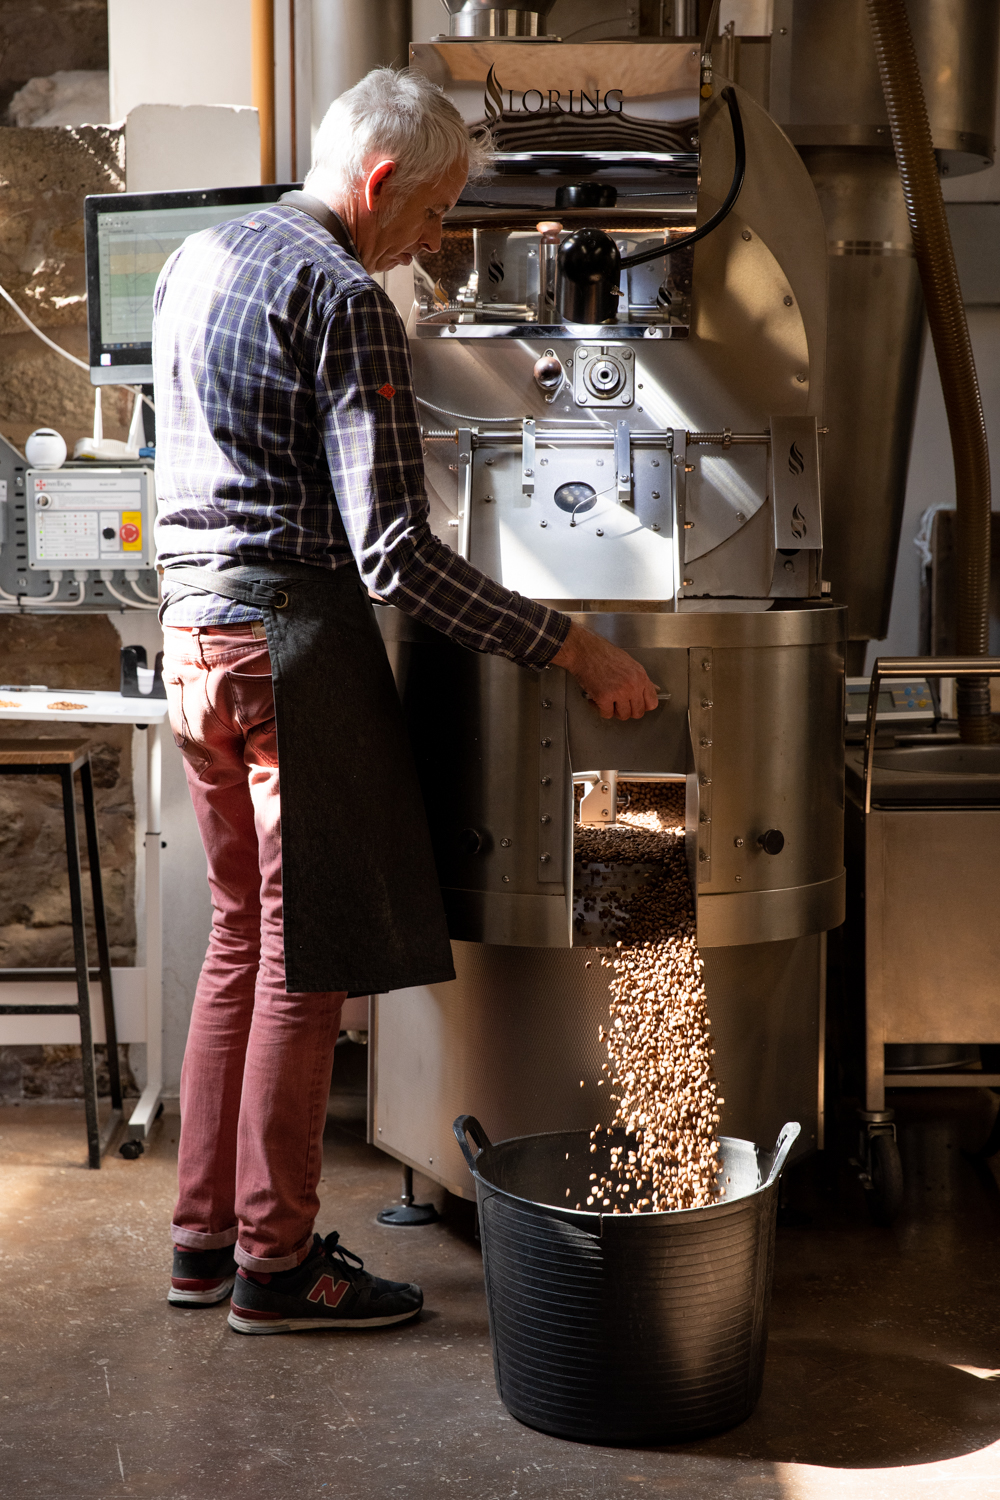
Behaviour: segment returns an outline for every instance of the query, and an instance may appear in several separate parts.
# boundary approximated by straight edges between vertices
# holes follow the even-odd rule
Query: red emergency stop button
[[[119,533],[122,542],[127,545],[134,543],[138,540],[140,535],[139,528],[135,523],[127,522],[121,525]]]

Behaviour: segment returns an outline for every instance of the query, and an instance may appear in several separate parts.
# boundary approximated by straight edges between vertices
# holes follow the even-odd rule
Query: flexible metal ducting
[[[917,57],[904,0],[866,0],[880,75],[944,397],[953,452],[956,489],[958,597],[957,645],[959,655],[987,655],[989,651],[989,586],[991,487],[988,447],[979,387],[941,188]],[[981,744],[995,737],[989,702],[989,679],[976,677],[958,681],[958,724],[962,740]]]

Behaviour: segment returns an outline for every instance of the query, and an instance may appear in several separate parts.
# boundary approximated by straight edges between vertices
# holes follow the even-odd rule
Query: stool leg
[[[103,889],[91,767],[88,757],[80,768],[91,884],[105,1027],[112,1108],[120,1111],[122,1107],[122,1094],[111,976],[109,943]]]
[[[72,766],[60,767],[63,799],[71,909],[74,940],[74,950],[83,1071],[83,1079],[88,1145],[88,1163],[91,1170],[100,1168],[99,1120],[90,1008],[89,976],[73,777]]]

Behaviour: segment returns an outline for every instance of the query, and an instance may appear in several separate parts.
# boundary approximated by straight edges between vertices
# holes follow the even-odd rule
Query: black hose
[[[621,259],[621,268],[630,268],[675,252],[702,239],[714,230],[728,215],[736,203],[744,182],[746,167],[746,151],[743,124],[735,90],[727,85],[720,94],[728,106],[732,128],[735,157],[734,175],[725,200],[717,212],[702,226],[690,234],[663,246],[637,252]]]
[[[904,0],[866,0],[888,115],[947,413],[953,456],[956,490],[958,601],[957,654],[971,656],[989,654],[989,602],[991,486],[987,437],[978,382],[945,209],[918,63]],[[959,730],[962,740],[981,744],[996,738],[989,703],[989,681],[985,676],[957,680]]]

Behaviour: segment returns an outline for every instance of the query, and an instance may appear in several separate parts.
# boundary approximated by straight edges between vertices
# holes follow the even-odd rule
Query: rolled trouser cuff
[[[287,1255],[262,1257],[253,1255],[237,1243],[234,1250],[234,1256],[237,1264],[247,1270],[263,1274],[280,1272],[294,1269],[304,1261],[312,1249],[312,1236],[307,1241]]]
[[[235,1244],[238,1236],[238,1226],[234,1224],[231,1228],[212,1235],[188,1229],[172,1223],[171,1228],[172,1241],[179,1247],[196,1251],[205,1251],[223,1248]]]

